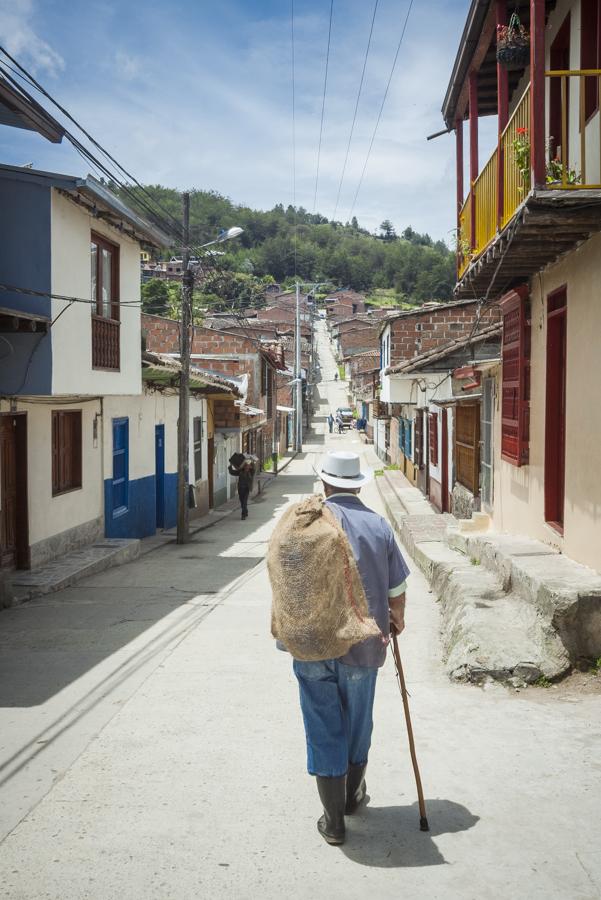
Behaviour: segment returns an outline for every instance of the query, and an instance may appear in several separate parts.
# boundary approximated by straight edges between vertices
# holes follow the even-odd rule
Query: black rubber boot
[[[324,809],[324,815],[318,820],[317,825],[319,831],[328,844],[337,845],[344,843],[345,837],[345,830],[344,815],[346,799],[346,776],[334,777],[326,777],[316,776],[319,795]]]
[[[367,764],[363,765],[350,765],[347,776],[346,791],[346,798],[345,815],[351,815],[356,811],[365,798],[366,794],[366,788],[365,775]]]

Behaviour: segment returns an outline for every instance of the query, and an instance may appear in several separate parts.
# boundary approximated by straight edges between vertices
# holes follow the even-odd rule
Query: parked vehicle
[[[351,428],[353,425],[353,417],[352,410],[347,407],[341,407],[336,410],[336,415],[341,417],[344,428]]]

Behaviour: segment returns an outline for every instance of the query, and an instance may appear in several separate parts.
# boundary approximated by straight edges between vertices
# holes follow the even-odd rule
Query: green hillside
[[[380,234],[374,235],[362,228],[354,217],[351,223],[330,222],[324,217],[299,208],[296,214],[292,207],[279,204],[269,211],[260,211],[232,203],[228,198],[211,191],[192,191],[191,196],[191,240],[197,246],[214,238],[220,229],[237,225],[245,229],[240,238],[221,247],[227,254],[219,259],[220,268],[246,277],[224,279],[230,292],[234,281],[244,284],[244,294],[266,276],[271,276],[279,283],[290,284],[295,272],[304,281],[330,282],[334,286],[346,286],[368,293],[385,289],[390,301],[416,303],[430,300],[449,300],[455,280],[455,260],[445,243],[417,233],[409,227],[398,237],[389,222],[383,222]],[[175,219],[181,219],[181,193],[158,185],[149,185],[146,189]],[[208,292],[218,297],[223,293],[218,283],[208,287]],[[131,195],[122,198],[132,203]]]

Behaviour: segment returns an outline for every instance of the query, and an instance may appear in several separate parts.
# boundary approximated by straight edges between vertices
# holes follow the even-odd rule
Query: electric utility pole
[[[295,449],[298,453],[302,451],[302,383],[301,360],[300,293],[300,285],[297,280],[296,285],[296,304],[295,327],[295,393]]]
[[[189,471],[189,427],[190,367],[190,329],[194,275],[189,268],[189,225],[190,203],[189,193],[185,192],[182,197],[183,203],[183,250],[182,267],[183,271],[180,330],[180,362],[181,366],[179,392],[178,445],[177,516],[177,544],[185,544],[189,538],[189,514],[188,493]]]

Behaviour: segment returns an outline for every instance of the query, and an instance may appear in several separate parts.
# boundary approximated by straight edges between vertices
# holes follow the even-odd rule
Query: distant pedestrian
[[[338,372],[336,372],[334,378],[335,382],[339,381],[338,380]]]
[[[231,458],[228,470],[231,475],[238,478],[237,490],[241,506],[241,520],[248,518],[248,499],[251,491],[255,473],[255,468],[253,459],[237,454]]]
[[[329,433],[333,433],[334,418],[331,412],[330,412],[327,419],[329,431]]]
[[[338,414],[337,412],[336,421],[337,429],[339,434],[342,434],[344,429],[344,425],[342,417],[339,412]]]

